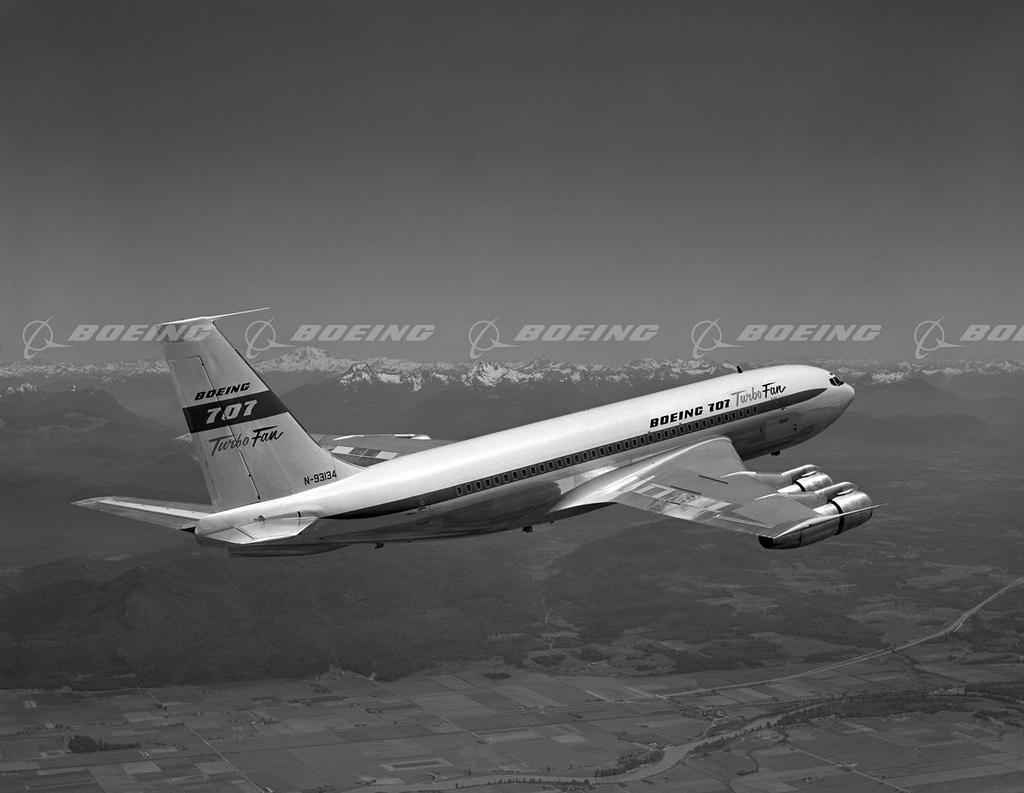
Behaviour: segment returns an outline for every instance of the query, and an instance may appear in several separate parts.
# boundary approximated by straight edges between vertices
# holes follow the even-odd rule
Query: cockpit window
[[[841,386],[845,383],[834,375],[830,375],[829,380],[830,384],[834,386]]]

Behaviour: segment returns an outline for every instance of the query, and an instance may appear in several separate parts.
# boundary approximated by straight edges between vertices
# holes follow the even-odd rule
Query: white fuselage
[[[219,512],[201,520],[197,537],[262,518],[316,515],[319,519],[300,535],[274,545],[304,547],[420,540],[512,529],[564,517],[549,513],[563,494],[595,476],[634,461],[714,435],[728,436],[743,460],[775,452],[812,437],[833,422],[852,400],[853,388],[832,383],[828,371],[809,366],[787,364],[723,376],[414,453],[372,466],[342,480],[296,494]]]

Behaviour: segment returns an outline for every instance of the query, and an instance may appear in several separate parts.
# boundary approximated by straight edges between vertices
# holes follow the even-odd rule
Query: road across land
[[[806,670],[766,679],[719,686],[694,689],[660,695],[671,698],[760,685],[765,685],[808,677],[854,665],[904,651],[921,644],[943,637],[960,630],[967,621],[990,603],[1010,590],[1024,583],[1024,575],[1007,584],[975,605],[965,611],[951,623],[943,628],[927,635],[890,647],[882,648],[847,659]]]
[[[605,777],[581,776],[561,776],[537,773],[510,772],[436,781],[427,783],[368,785],[352,789],[349,793],[413,793],[419,791],[442,791],[515,782],[528,782],[542,784],[583,784],[602,785],[641,780],[667,772],[683,761],[691,753],[710,743],[734,738],[768,727],[779,718],[779,714],[757,718],[734,730],[683,744],[666,748],[660,760],[623,774]],[[959,631],[967,621],[990,603],[1014,588],[1024,584],[1024,575],[1002,587],[959,615],[953,622],[941,629],[921,637],[893,646],[858,655],[849,659],[774,678],[659,695],[665,698],[674,698],[717,691],[782,682],[821,674],[894,654]],[[791,713],[800,713],[799,708]]]

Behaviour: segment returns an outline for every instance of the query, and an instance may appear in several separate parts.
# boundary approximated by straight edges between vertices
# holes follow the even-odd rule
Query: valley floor
[[[214,686],[109,690],[7,691],[0,694],[0,792],[52,790],[109,793],[136,791],[401,791],[459,789],[538,791],[611,784],[637,791],[902,791],[1020,791],[1024,784],[1023,671],[1018,663],[963,664],[950,660],[953,639],[945,638],[839,668],[793,667],[629,678],[602,674],[598,663],[591,675],[559,676],[483,662],[445,673],[415,675],[385,684],[338,670],[311,679]],[[75,735],[88,737],[97,751],[73,754],[67,742]]]

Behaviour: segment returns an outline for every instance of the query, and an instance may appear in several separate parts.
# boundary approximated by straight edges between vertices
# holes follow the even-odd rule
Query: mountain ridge
[[[552,360],[544,357],[518,361],[471,360],[426,362],[384,357],[358,358],[334,357],[318,346],[301,346],[273,358],[252,363],[260,374],[315,374],[334,375],[348,381],[405,382],[416,388],[427,382],[460,383],[464,385],[492,385],[498,383],[549,381],[561,382],[663,380],[709,376],[734,371],[735,366],[706,359],[664,359],[642,358],[623,364],[603,364]],[[775,360],[757,363],[756,368],[785,363],[806,363],[831,369],[842,377],[855,381],[877,383],[896,382],[915,377],[952,378],[962,375],[1024,374],[1024,359],[920,361],[877,362],[854,359],[821,359],[804,361]],[[156,358],[84,364],[23,362],[0,362],[0,390],[0,397],[13,388],[66,379],[87,379],[99,381],[119,381],[147,375],[167,376],[167,363]]]

